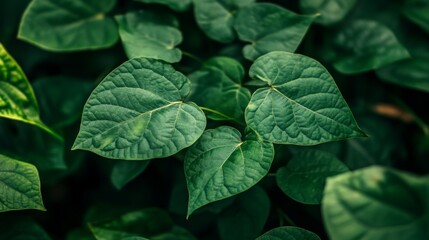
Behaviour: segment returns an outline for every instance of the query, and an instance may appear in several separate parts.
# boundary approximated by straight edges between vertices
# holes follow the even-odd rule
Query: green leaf
[[[80,131],[75,141],[73,148],[87,150],[108,158],[130,160],[145,160],[170,156],[191,145],[200,137],[206,127],[206,119],[204,113],[193,103],[186,103],[182,101],[190,93],[190,81],[183,75],[175,70],[168,64],[151,59],[135,58],[124,63],[113,71],[98,85],[89,98],[84,108]]]
[[[322,204],[322,210],[325,224],[331,240],[368,240],[391,239],[399,240],[420,239],[429,239],[429,234],[428,226],[429,222],[429,203],[427,199],[429,192],[428,178],[414,176],[407,173],[379,167],[370,167],[339,175],[328,179]]]
[[[219,215],[217,223],[219,231],[219,234],[222,240],[254,239],[260,235],[268,218],[270,210],[270,200],[266,192],[262,189],[258,187],[252,187],[250,190],[238,195],[233,204],[227,208]]]
[[[111,181],[115,188],[119,190],[121,189],[127,184],[138,176],[146,169],[149,164],[149,161],[138,162],[132,161],[123,161],[116,163],[114,167],[111,174]]]
[[[277,172],[276,176],[277,184],[284,193],[293,199],[301,203],[308,204],[320,204],[323,196],[323,191],[326,179],[332,176],[349,171],[346,165],[336,158],[335,155],[326,152],[315,150],[305,150],[307,151],[302,151],[295,154],[285,167],[280,168]]]
[[[185,160],[184,166],[188,189],[189,193],[188,216],[197,209],[209,203],[223,199],[240,193],[248,189],[257,183],[267,174],[273,160],[274,154],[274,149],[272,144],[253,140],[242,140],[240,132],[232,127],[222,126],[215,129],[206,130],[199,140],[188,151]]]
[[[118,32],[114,20],[105,14],[112,10],[117,0],[33,0],[29,5],[23,15],[18,35],[18,38],[24,40],[44,49],[52,51],[68,51],[91,50],[110,47],[116,43],[118,39]]]
[[[314,233],[309,231],[302,228],[290,226],[285,226],[287,227],[279,227],[271,230],[267,232],[261,236],[255,239],[258,240],[282,240],[286,239],[295,240],[320,240],[320,238]]]
[[[251,67],[249,72],[250,78],[259,79],[267,83],[269,87],[260,88],[253,94],[250,102],[245,111],[245,115],[248,126],[257,132],[263,139],[274,143],[302,145],[311,145],[348,138],[365,136],[357,125],[350,110],[329,73],[320,63],[306,56],[284,52],[271,52],[257,59]]]
[[[115,17],[119,27],[119,33],[126,53],[129,58],[144,57],[163,60],[171,63],[180,61],[182,54],[179,49],[175,48],[182,40],[182,34],[176,27],[178,22],[173,17],[163,13],[162,15],[153,12],[145,11],[139,11],[137,12],[130,12],[124,15],[119,15]]]
[[[39,108],[33,90],[24,73],[16,62],[0,43],[0,117],[2,117],[19,121],[34,125],[46,131],[59,139],[63,138],[48,127],[40,120],[39,113]]]
[[[232,42],[236,38],[236,34],[233,26],[235,18],[235,14],[238,9],[249,4],[254,2],[254,0],[194,0],[194,12],[196,20],[199,26],[204,32],[207,36],[214,40],[224,43]]]
[[[18,210],[33,209],[45,211],[40,190],[40,182],[37,169],[32,165],[28,163],[18,161],[2,155],[0,155],[0,212]]]
[[[172,9],[176,11],[184,11],[188,9],[192,2],[192,0],[134,0],[137,1],[147,3],[155,3],[165,5]]]
[[[429,60],[429,58],[416,57],[416,58],[409,59],[397,62],[382,68],[378,69],[376,73],[381,79],[389,83],[404,87],[418,90],[426,92],[429,92],[429,72],[427,71],[427,67]]]
[[[137,239],[172,240],[172,239],[183,240],[195,240],[195,238],[186,230],[175,225],[168,214],[161,209],[155,208],[148,208],[136,211],[130,212],[115,218],[90,224],[90,228],[97,240]]]
[[[400,60],[406,59],[410,57],[408,51],[404,48],[390,29],[378,22],[369,20],[355,20],[334,36],[335,45],[340,49],[337,51],[342,51],[337,57],[334,63],[334,66],[339,72],[347,74],[352,74],[364,72],[380,68]]]
[[[323,25],[329,25],[334,24],[342,20],[350,11],[354,6],[357,0],[300,0],[300,7],[303,12],[309,14],[316,14],[316,13],[320,14],[315,21]]]
[[[51,238],[37,223],[32,220],[21,217],[9,216],[4,219],[0,219],[0,239],[15,240],[51,240]]]
[[[315,18],[315,16],[309,16],[299,15],[279,6],[268,3],[257,3],[241,8],[238,12],[236,17],[235,26],[239,39],[251,43],[243,48],[243,52],[245,59],[254,60],[260,56],[272,51],[284,51],[293,52],[297,49],[307,30]]]
[[[405,3],[402,9],[402,13],[409,19],[418,25],[422,28],[427,32],[429,33],[429,1],[425,0],[405,0]]]
[[[189,98],[200,106],[214,110],[222,114],[223,115],[208,113],[206,117],[217,120],[228,120],[235,119],[240,120],[243,118],[244,110],[250,100],[251,92],[246,88],[242,87],[242,80],[244,76],[244,70],[241,64],[232,58],[224,57],[216,57],[205,62],[202,68],[195,72],[189,75],[189,77],[192,83],[192,90]]]

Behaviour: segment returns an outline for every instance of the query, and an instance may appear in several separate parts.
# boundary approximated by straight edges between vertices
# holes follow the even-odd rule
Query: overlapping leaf
[[[72,51],[104,48],[109,47],[116,43],[118,39],[118,32],[114,20],[105,14],[112,10],[116,3],[116,0],[33,0],[27,8],[22,18],[18,36],[21,39],[27,41],[47,50],[56,51]]]
[[[211,129],[204,132],[200,139],[188,150],[185,160],[185,172],[189,194],[188,216],[194,211],[200,207],[212,202],[226,198],[247,190],[254,185],[267,174],[274,156],[274,150],[272,144],[251,139],[242,141],[240,132],[232,127],[223,126],[215,129]]]
[[[267,232],[261,236],[256,239],[257,240],[282,240],[286,239],[295,240],[320,240],[320,238],[315,234],[314,233],[304,229],[296,227],[290,226],[286,226],[288,227],[279,227],[271,230]]]
[[[250,91],[241,85],[244,74],[244,70],[241,64],[232,58],[222,57],[215,57],[206,62],[203,67],[189,76],[192,83],[192,90],[189,98],[200,106],[217,111],[213,113],[208,112],[207,117],[218,120],[227,120],[236,119],[241,120],[243,116],[244,110],[250,99]]]
[[[349,108],[343,98],[329,72],[319,63],[311,58],[296,54],[284,52],[271,52],[257,59],[251,67],[249,74],[251,78],[259,79],[267,83],[269,87],[260,88],[253,94],[250,102],[245,111],[247,125],[254,130],[264,139],[273,143],[303,145],[312,145],[320,143],[354,137],[365,136],[358,127]]]
[[[174,10],[179,11],[185,11],[191,5],[192,1],[193,0],[135,0],[138,1],[146,3],[155,3],[165,5]]]
[[[331,240],[368,240],[391,239],[399,240],[418,239],[429,239],[429,231],[427,227],[429,222],[429,205],[427,198],[429,191],[428,178],[418,177],[405,173],[379,167],[370,167],[344,174],[328,179],[322,204],[322,208],[325,225]]]
[[[402,11],[405,16],[425,30],[425,31],[429,33],[429,1],[425,0],[406,0]]]
[[[236,38],[236,34],[233,26],[235,18],[235,12],[240,8],[244,6],[254,2],[254,0],[195,0],[194,3],[195,4],[194,11],[196,20],[199,26],[210,38],[220,42],[227,43],[232,41]]]
[[[286,166],[279,169],[276,175],[277,184],[283,192],[296,201],[306,204],[320,204],[323,196],[323,191],[325,184],[326,178],[349,171],[348,170],[347,166],[339,160],[333,155],[327,152],[312,150],[306,150],[298,153],[290,160]]]
[[[357,20],[352,22],[335,36],[335,43],[341,52],[337,55],[337,59],[334,63],[334,67],[342,73],[351,74],[363,72],[380,68],[400,60],[406,59],[410,57],[409,52],[401,44],[391,30],[382,24],[371,20]]]
[[[40,189],[40,182],[37,169],[31,164],[18,161],[2,155],[0,155],[0,212],[16,210],[32,209],[41,210],[45,210],[42,200]]]
[[[121,189],[127,184],[138,176],[146,169],[149,164],[149,161],[142,161],[144,162],[138,161],[139,162],[133,161],[123,161],[116,163],[114,167],[111,174],[111,180],[112,184],[117,188],[115,189]]]
[[[177,20],[173,17],[165,14],[161,15],[154,12],[144,11],[140,11],[136,12],[130,12],[124,15],[115,16],[119,26],[119,33],[126,53],[129,58],[141,57],[145,57],[163,60],[170,63],[180,61],[182,54],[176,47],[182,40],[182,34],[177,28]]]
[[[257,3],[241,8],[238,12],[236,17],[235,26],[239,39],[250,43],[243,48],[244,57],[250,60],[254,60],[258,57],[272,51],[282,51],[293,52],[297,49],[307,30],[316,16],[309,16],[299,15],[277,5],[266,3]]]
[[[300,7],[304,13],[313,14],[318,13],[320,14],[315,21],[324,25],[329,25],[334,24],[342,20],[348,13],[352,9],[356,2],[356,0],[321,0],[317,1],[311,0],[300,0]]]
[[[72,149],[83,149],[91,151],[108,158],[132,160],[143,160],[170,156],[191,145],[200,137],[206,126],[206,119],[203,112],[193,103],[186,103],[182,101],[190,93],[190,81],[183,75],[175,70],[168,64],[151,59],[141,58],[135,58],[124,63],[108,75],[93,92],[85,105],[82,118],[81,128]]]

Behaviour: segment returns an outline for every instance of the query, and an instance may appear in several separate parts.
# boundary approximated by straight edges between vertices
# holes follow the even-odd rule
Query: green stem
[[[411,108],[403,101],[397,97],[395,97],[394,100],[400,107],[413,116],[415,123],[422,129],[423,133],[427,136],[429,136],[429,127]]]
[[[187,57],[199,63],[202,63],[203,62],[202,59],[201,59],[193,54],[190,54],[192,53],[182,51],[182,55]]]
[[[200,109],[204,111],[213,113],[222,117],[226,119],[224,120],[228,120],[233,121],[238,124],[245,127],[246,125],[243,123],[239,121],[232,117],[220,112],[213,109],[208,108],[199,106]]]
[[[296,223],[283,211],[279,208],[276,208],[278,214],[280,218],[280,226],[283,226],[284,222],[282,219],[286,220],[286,222],[287,222],[292,226],[296,226]]]

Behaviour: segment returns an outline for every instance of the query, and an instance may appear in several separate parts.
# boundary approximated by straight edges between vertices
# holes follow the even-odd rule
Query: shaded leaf
[[[391,30],[382,24],[371,20],[356,20],[348,24],[343,30],[336,34],[335,38],[335,44],[342,52],[337,55],[337,58],[334,63],[334,67],[340,72],[347,74],[354,74],[377,69],[395,62],[401,60],[409,58],[410,56],[407,50],[401,44]]]
[[[339,175],[328,179],[322,204],[322,209],[325,225],[332,240],[368,240],[391,239],[399,240],[418,239],[429,239],[428,225],[429,221],[429,215],[426,210],[429,206],[427,199],[429,192],[429,186],[427,178],[419,177],[393,170],[379,167],[370,167]]]
[[[72,1],[66,0],[33,0],[27,8],[22,18],[18,38],[29,42],[43,49],[54,51],[70,51],[87,50],[105,48],[109,47],[116,43],[118,39],[118,32],[114,20],[105,14],[112,10],[116,3],[116,0],[76,0]]]
[[[243,53],[246,59],[253,60],[260,56],[272,51],[281,51],[294,52],[297,48],[315,17],[316,16],[309,16],[299,15],[277,5],[266,3],[257,3],[241,8],[238,12],[236,17],[235,26],[239,39],[251,43],[243,48]]]
[[[273,160],[274,154],[274,149],[272,144],[258,141],[252,139],[242,140],[240,132],[232,127],[222,126],[215,129],[206,130],[199,140],[188,150],[184,164],[189,194],[188,216],[197,209],[209,203],[235,195],[248,189],[257,183],[267,174]]]
[[[18,217],[11,217],[13,218],[8,217],[7,219],[0,219],[0,239],[15,240],[51,240],[51,238],[37,223],[32,220],[26,218]]]
[[[18,210],[33,209],[45,211],[40,190],[40,182],[37,169],[32,165],[28,163],[18,161],[2,155],[0,155],[0,212]]]
[[[254,0],[195,0],[194,3],[195,4],[194,11],[195,17],[197,22],[199,26],[204,32],[208,36],[212,39],[223,43],[227,43],[231,42],[236,38],[236,34],[233,26],[235,18],[235,13],[239,8],[254,2]]]
[[[271,230],[267,232],[261,236],[255,239],[258,240],[283,240],[287,239],[294,240],[320,240],[320,238],[314,233],[309,231],[302,228],[290,226],[285,226],[287,227],[279,227]]]
[[[111,181],[115,188],[119,190],[121,189],[127,184],[138,176],[146,169],[149,164],[149,161],[140,162],[130,161],[123,161],[116,163],[114,167],[111,174]]]
[[[320,63],[306,56],[284,52],[271,52],[257,59],[251,67],[249,73],[251,78],[259,79],[267,83],[269,87],[260,88],[253,94],[250,102],[245,111],[245,115],[248,126],[257,132],[264,140],[281,144],[311,145],[348,138],[365,136],[363,132],[359,129],[347,104],[343,98],[330,74]]]
[[[277,172],[276,176],[277,184],[284,193],[293,199],[301,203],[308,204],[320,204],[323,196],[323,191],[326,179],[332,176],[349,171],[346,165],[339,160],[333,155],[327,152],[312,150],[305,150],[307,151],[302,151],[295,154],[285,167],[280,168]]]
[[[98,85],[89,98],[84,108],[80,131],[75,141],[73,149],[79,149],[88,150],[108,158],[130,160],[145,160],[170,156],[191,145],[200,137],[206,127],[206,119],[203,112],[193,103],[184,103],[183,99],[190,93],[190,81],[183,75],[175,70],[168,64],[151,59],[135,58],[124,63],[113,71]]]
[[[301,9],[304,13],[311,14],[321,14],[314,21],[320,23],[323,25],[329,25],[334,24],[342,20],[349,12],[354,6],[357,0],[300,0],[300,5]]]
[[[146,3],[155,3],[165,5],[174,10],[179,11],[184,11],[188,9],[192,2],[192,0],[136,0],[134,1],[138,1]]]
[[[404,7],[403,5],[402,11],[405,16],[425,30],[425,31],[429,33],[429,1],[425,0],[405,0]]]
[[[119,15],[115,17],[119,27],[119,33],[126,53],[129,58],[144,57],[163,60],[171,63],[180,61],[182,54],[179,49],[175,48],[182,40],[182,33],[176,28],[177,22],[172,16],[154,13],[147,11],[139,11],[137,12],[130,12],[124,15]]]

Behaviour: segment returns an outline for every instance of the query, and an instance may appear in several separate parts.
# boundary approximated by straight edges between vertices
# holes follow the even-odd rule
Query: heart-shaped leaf
[[[244,70],[241,64],[232,58],[222,57],[215,57],[204,63],[203,67],[197,71],[189,75],[193,87],[189,98],[200,106],[214,110],[220,113],[221,115],[209,112],[207,116],[212,119],[219,120],[227,120],[236,119],[241,120],[243,116],[244,110],[250,100],[251,92],[240,84],[244,76]]]
[[[28,163],[18,161],[2,155],[0,155],[0,212],[16,210],[33,209],[45,211],[40,190],[40,182],[37,168]]]
[[[257,3],[241,8],[238,12],[236,17],[235,26],[239,39],[251,43],[251,44],[245,46],[243,50],[244,57],[249,60],[253,60],[262,55],[272,51],[284,51],[293,52],[297,49],[307,30],[316,16],[309,16],[299,15],[277,5],[268,3]]]
[[[322,203],[322,210],[325,224],[331,240],[368,240],[391,239],[399,240],[420,239],[429,239],[429,225],[429,203],[427,199],[429,192],[429,183],[427,177],[418,177],[405,173],[379,167],[370,167],[351,172],[342,174],[328,179]]]
[[[347,104],[343,98],[330,74],[320,63],[306,56],[284,52],[271,52],[257,59],[251,67],[249,74],[251,78],[259,79],[267,83],[269,87],[260,88],[253,94],[250,102],[245,111],[245,115],[248,126],[257,132],[263,139],[274,143],[285,144],[310,145],[347,138],[364,136],[363,132],[359,129]]]
[[[194,6],[195,4],[194,11],[196,20],[200,28],[212,39],[220,42],[227,43],[232,41],[236,38],[236,34],[233,26],[235,17],[235,13],[239,8],[254,2],[254,0],[194,0]]]
[[[199,140],[188,150],[184,164],[189,194],[188,216],[194,211],[200,207],[212,202],[226,198],[242,192],[253,186],[267,174],[273,160],[274,154],[274,149],[272,144],[251,139],[242,141],[240,131],[224,125],[215,129],[206,130]]]
[[[336,158],[335,155],[326,152],[314,150],[305,150],[307,151],[302,151],[295,154],[285,167],[280,168],[277,172],[276,176],[277,184],[284,193],[296,201],[306,204],[320,204],[323,196],[323,191],[327,177],[333,176],[339,174],[349,171],[346,165]]]
[[[140,11],[136,12],[130,12],[124,15],[115,16],[119,26],[119,33],[126,53],[129,58],[144,57],[163,60],[171,63],[180,61],[182,54],[179,49],[175,48],[182,40],[182,33],[176,28],[177,24],[177,20],[173,17],[165,14],[161,15],[153,12],[145,11]]]
[[[0,46],[0,117],[21,121],[38,127],[62,141],[62,137],[49,128],[40,120],[38,104],[33,90],[24,73],[20,67],[13,58],[9,54],[1,43]]]
[[[345,28],[334,36],[335,44],[339,49],[337,59],[334,63],[334,67],[339,71],[346,74],[352,74],[377,69],[403,59],[409,58],[410,56],[407,50],[401,44],[391,30],[382,24],[375,21],[367,20],[356,20],[347,25]]]
[[[118,33],[116,25],[113,19],[107,16],[106,13],[112,10],[116,3],[116,0],[33,0],[27,8],[22,18],[18,36],[18,38],[34,44],[43,49],[54,51],[71,51],[95,49],[106,48],[111,46],[117,42],[118,38]]]
[[[294,240],[320,240],[320,238],[315,234],[314,233],[304,229],[296,227],[291,226],[287,226],[285,227],[279,227],[271,230],[267,232],[261,236],[256,239],[257,240],[283,240],[287,239]]]
[[[170,156],[191,145],[198,139],[205,129],[206,121],[204,113],[193,103],[186,103],[182,101],[190,93],[190,81],[182,74],[173,69],[169,64],[151,59],[141,58],[136,58],[127,61],[113,71],[98,85],[89,98],[84,108],[80,131],[75,141],[73,149],[82,149],[91,151],[108,158],[131,160],[143,160]]]

